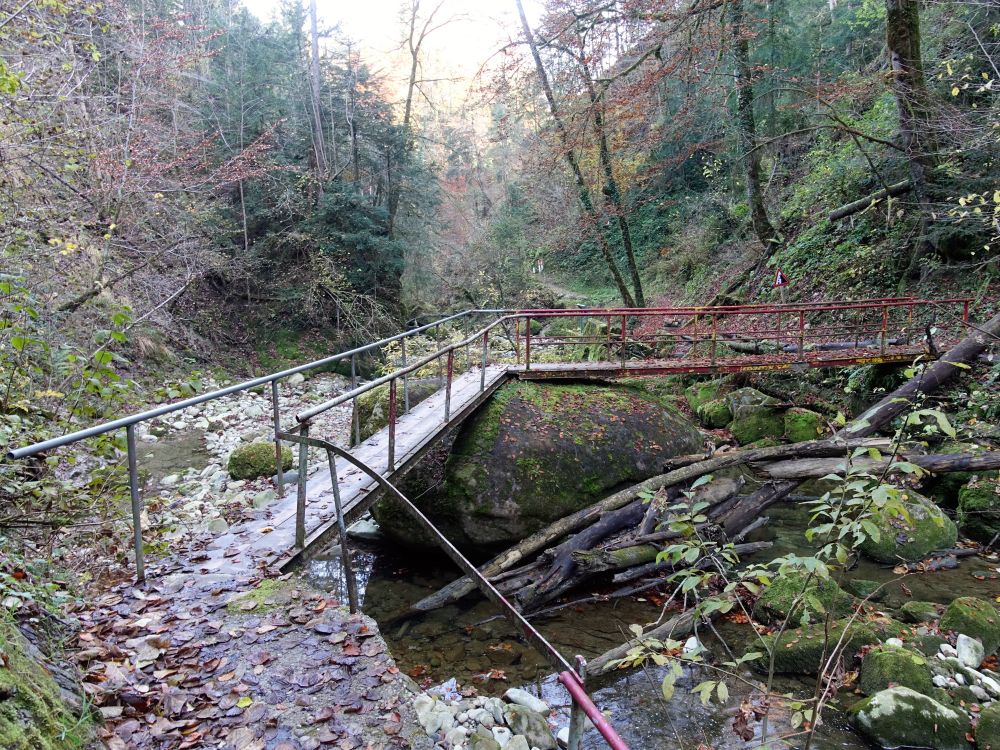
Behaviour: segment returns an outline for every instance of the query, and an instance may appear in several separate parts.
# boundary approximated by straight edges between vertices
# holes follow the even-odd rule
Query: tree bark
[[[988,471],[1000,468],[1000,452],[986,452],[980,454],[914,455],[900,454],[899,459],[916,465],[932,473]],[[846,458],[812,458],[777,462],[758,468],[773,480],[794,479],[798,480],[824,476],[831,473],[841,473],[846,471]],[[872,473],[880,473],[890,465],[890,459],[877,460],[866,457],[861,457],[851,462],[853,467]]]

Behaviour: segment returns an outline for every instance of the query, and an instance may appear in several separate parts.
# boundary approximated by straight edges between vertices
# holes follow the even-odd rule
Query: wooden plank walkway
[[[202,573],[226,573],[257,566],[263,562],[285,568],[336,533],[336,517],[330,472],[324,454],[321,469],[307,481],[306,531],[307,536],[304,550],[295,550],[294,533],[296,506],[296,485],[286,486],[285,495],[262,511],[254,520],[235,526],[211,544],[199,567]],[[388,472],[388,426],[352,449],[351,453],[390,481],[400,478],[446,433],[459,424],[492,395],[510,376],[506,364],[486,367],[484,390],[480,390],[481,370],[477,368],[454,378],[452,386],[450,417],[444,420],[445,392],[442,388],[398,418],[395,439],[396,469]],[[377,482],[342,459],[337,466],[342,505],[348,525],[360,518],[379,497]],[[330,437],[316,434],[311,436],[323,439]]]

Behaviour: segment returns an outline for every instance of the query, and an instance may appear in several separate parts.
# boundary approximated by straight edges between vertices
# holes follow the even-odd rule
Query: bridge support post
[[[358,591],[347,541],[347,532],[342,507],[336,463],[334,453],[328,449],[327,453],[332,486],[340,540],[341,554],[350,609],[351,614],[356,614],[359,610]]]
[[[305,541],[306,497],[306,477],[308,466],[308,452],[309,446],[303,441],[299,446],[298,469],[298,478],[296,504],[295,537],[295,546],[300,549],[304,549]],[[301,423],[300,435],[304,438],[308,437],[309,427],[309,421]]]
[[[136,574],[137,583],[145,581],[144,562],[144,553],[141,524],[142,503],[139,491],[139,480],[137,468],[137,455],[134,426],[129,424],[126,428],[127,456],[132,515]]]

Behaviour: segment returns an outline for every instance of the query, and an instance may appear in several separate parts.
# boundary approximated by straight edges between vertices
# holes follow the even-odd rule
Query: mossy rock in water
[[[228,460],[228,471],[232,479],[241,480],[248,480],[277,474],[275,466],[276,460],[274,443],[259,441],[240,446],[231,453]],[[290,448],[283,446],[281,451],[282,459],[282,470],[287,470],[292,467],[293,455]]]
[[[993,654],[1000,645],[1000,614],[990,602],[974,597],[959,597],[949,603],[939,622],[939,627],[942,632],[951,631],[978,639],[983,645],[987,656]]]
[[[726,394],[725,399],[734,418],[728,428],[740,445],[747,445],[763,438],[781,438],[785,432],[784,418],[781,410],[776,407],[778,401],[753,388],[745,387]]]
[[[1000,535],[1000,480],[990,478],[976,477],[960,488],[958,495],[958,524],[963,534],[978,541],[988,544]]]
[[[387,426],[389,419],[389,405],[390,385],[386,383],[363,394],[355,400],[354,417],[358,420],[360,440],[364,441]],[[441,382],[435,378],[410,380],[407,389],[409,393],[409,404],[411,409],[441,388]],[[405,404],[405,398],[403,382],[400,378],[397,382],[396,395],[397,414],[402,416]],[[353,431],[350,444],[355,445]]]
[[[823,432],[825,428],[823,417],[817,413],[805,408],[794,407],[787,410],[784,415],[784,436],[791,442],[801,442],[817,439]]]
[[[946,472],[926,478],[923,483],[923,490],[925,494],[934,497],[935,501],[948,508],[957,508],[960,503],[960,495],[962,487],[975,477],[990,478],[996,479],[1000,474],[995,470],[985,472]],[[943,455],[968,454],[976,455],[989,450],[983,446],[972,442],[956,441],[948,441],[935,449],[935,453]]]
[[[847,629],[842,654],[849,659],[863,646],[882,642],[885,638],[897,636],[907,629],[902,624],[890,621],[867,622],[845,619],[831,621],[828,635],[825,622],[787,630],[782,633],[761,636],[767,653],[773,652],[775,669],[779,673],[816,675],[829,646],[835,645]],[[768,655],[753,662],[755,669],[766,672],[768,667]]]
[[[517,381],[504,385],[460,430],[446,464],[444,484],[439,492],[422,497],[418,504],[450,540],[462,547],[483,549],[510,545],[557,519],[596,502],[619,485],[638,481],[660,473],[665,459],[703,449],[702,433],[658,396],[636,386],[580,384]],[[414,536],[411,518],[390,502],[378,502],[373,513],[385,533],[400,541],[422,543]]]
[[[1000,750],[1000,701],[995,701],[982,709],[979,715],[979,720],[975,732],[975,737],[977,750]]]
[[[879,601],[885,597],[886,591],[880,582],[866,579],[853,579],[846,583],[846,587],[849,592],[861,599],[873,602]]]
[[[935,621],[939,619],[941,615],[938,605],[932,602],[920,601],[907,601],[900,607],[899,612],[900,619],[905,622],[917,624],[927,623]]]
[[[868,652],[863,658],[859,680],[859,688],[867,695],[872,695],[893,685],[908,687],[923,693],[929,692],[933,687],[931,670],[925,657],[907,649],[883,645]]]
[[[907,517],[896,515],[884,510],[874,513],[871,519],[880,532],[878,541],[871,537],[866,538],[859,547],[861,552],[875,561],[889,563],[921,560],[931,552],[954,547],[957,540],[957,526],[932,501],[914,491],[907,491],[903,504],[905,508]]]
[[[710,429],[716,429],[724,427],[732,420],[732,414],[728,404],[725,399],[719,398],[701,404],[696,411],[696,413],[702,425]]]
[[[970,723],[966,715],[910,688],[900,686],[883,690],[870,697],[855,704],[849,710],[853,723],[862,734],[875,744],[885,748],[908,747],[922,747],[937,750],[965,750],[970,747],[965,736]]]
[[[689,406],[693,412],[697,413],[699,408],[706,403],[718,399],[724,383],[725,382],[721,380],[698,381],[685,389],[684,394]]]
[[[838,618],[849,614],[852,608],[853,598],[841,589],[836,582],[828,577],[822,578],[815,575],[810,578],[806,572],[799,570],[789,570],[778,575],[759,597],[753,609],[754,618],[766,622],[783,622],[790,614],[789,623],[798,623],[805,614],[811,623],[825,618],[826,611]]]
[[[92,720],[79,708],[70,706],[80,701],[62,690],[55,680],[52,673],[41,660],[41,656],[24,637],[5,612],[0,612],[0,651],[4,658],[0,673],[0,747],[4,750],[59,750],[89,747],[92,740]]]

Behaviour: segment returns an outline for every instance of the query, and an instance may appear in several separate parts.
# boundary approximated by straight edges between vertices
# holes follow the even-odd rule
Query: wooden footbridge
[[[394,485],[400,477],[510,379],[609,379],[683,373],[719,373],[837,367],[932,359],[964,335],[969,324],[970,299],[889,298],[851,302],[827,302],[768,305],[626,309],[472,310],[446,316],[383,340],[313,362],[8,452],[10,461],[45,453],[95,436],[125,429],[137,580],[145,577],[141,521],[143,505],[138,471],[135,424],[251,388],[270,386],[276,458],[279,466],[284,442],[298,447],[298,480],[287,492],[279,473],[277,502],[258,512],[257,517],[214,539],[207,549],[190,560],[189,572],[248,578],[260,568],[285,569],[335,535],[339,535],[352,612],[359,608],[346,542],[346,525],[360,517],[384,493],[395,498],[434,539],[551,664],[572,698],[571,741],[578,740],[587,714],[612,748],[628,748],[586,694],[582,667],[572,667]],[[352,374],[350,390],[283,421],[278,383],[296,374],[348,360]],[[356,407],[352,424],[355,446],[348,451],[335,443],[341,436],[311,434],[314,419],[327,410],[350,403],[377,387],[387,389],[388,420],[384,428],[362,441]],[[436,376],[441,387],[425,400],[411,404],[410,379]],[[356,376],[361,355],[383,362],[389,372],[362,385]],[[324,457],[323,467],[309,478],[309,460]]]
[[[712,307],[502,310],[471,310],[446,316],[382,340],[310,363],[15,450],[7,458],[18,460],[112,431],[126,430],[138,579],[144,576],[140,523],[142,508],[134,430],[136,424],[260,385],[270,387],[276,454],[284,443],[298,446],[298,479],[295,488],[278,484],[279,501],[260,511],[255,520],[233,528],[212,543],[198,568],[204,573],[254,569],[262,564],[285,568],[364,514],[381,493],[379,483],[359,468],[343,461],[339,468],[331,451],[321,469],[308,478],[309,459],[343,436],[309,434],[313,418],[335,406],[351,403],[374,388],[388,389],[388,425],[362,442],[355,408],[353,457],[391,482],[402,476],[435,444],[485,402],[508,379],[610,379],[682,373],[720,373],[817,368],[914,361],[918,357],[933,358],[965,333],[970,313],[969,299],[930,300],[905,297],[855,301]],[[278,384],[295,374],[326,367],[349,360],[353,379],[349,391],[300,413],[284,424]],[[437,377],[441,389],[419,403],[411,405],[411,378]],[[390,371],[362,385],[357,378],[359,357],[382,360]]]

